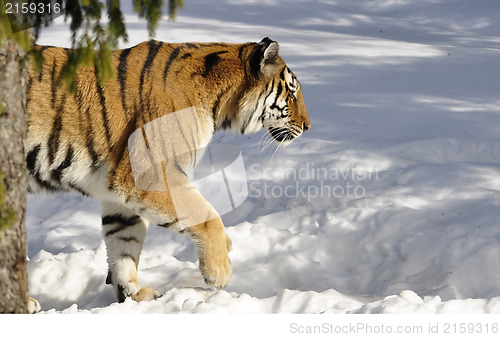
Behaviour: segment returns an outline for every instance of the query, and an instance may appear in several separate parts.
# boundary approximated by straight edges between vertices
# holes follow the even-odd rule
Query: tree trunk
[[[26,166],[23,140],[26,135],[26,80],[27,68],[20,66],[22,58],[25,54],[24,50],[11,41],[3,40],[0,47],[0,313],[26,313],[28,300],[27,271],[27,249],[25,227],[26,189]]]

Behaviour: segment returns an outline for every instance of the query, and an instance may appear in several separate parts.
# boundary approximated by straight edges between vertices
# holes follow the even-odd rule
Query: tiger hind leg
[[[143,301],[153,300],[160,297],[160,293],[151,287],[140,288],[137,278],[137,268],[145,237],[149,222],[128,209],[118,204],[107,202],[102,202],[102,223],[103,237],[106,245],[108,266],[108,275],[105,283],[113,285],[118,302],[124,302],[127,296],[138,302]]]

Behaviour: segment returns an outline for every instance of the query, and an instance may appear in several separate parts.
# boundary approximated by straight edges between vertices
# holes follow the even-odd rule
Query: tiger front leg
[[[232,243],[223,226],[221,219],[218,217],[198,225],[186,228],[183,233],[189,236],[198,247],[199,261],[199,268],[207,284],[218,289],[225,287],[229,281],[232,271],[232,265],[228,255],[232,248]]]
[[[213,206],[206,200],[192,183],[187,181],[186,176],[178,173],[175,168],[165,169],[169,174],[168,192],[150,192],[143,194],[143,200],[147,202],[150,210],[154,210],[156,214],[164,215],[170,214],[164,217],[156,219],[152,216],[148,217],[151,221],[157,223],[161,226],[186,235],[192,239],[198,249],[199,261],[199,267],[207,285],[220,289],[228,284],[232,271],[232,266],[228,254],[232,247],[231,241],[225,230],[219,215]],[[170,220],[175,217],[175,222]]]
[[[149,224],[147,220],[137,215],[128,209],[118,204],[102,202],[102,221],[103,237],[107,248],[108,264],[108,275],[105,283],[113,285],[118,302],[124,302],[127,296],[138,302],[143,301],[153,300],[161,296],[159,292],[150,287],[140,288],[137,277],[137,268],[147,229]]]

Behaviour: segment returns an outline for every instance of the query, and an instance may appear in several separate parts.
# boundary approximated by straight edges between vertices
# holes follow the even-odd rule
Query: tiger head
[[[312,126],[305,105],[300,82],[278,54],[279,48],[278,43],[266,37],[260,43],[256,44],[255,49],[249,60],[250,71],[256,79],[252,87],[242,99],[240,105],[239,117],[242,122],[241,129],[242,134],[259,131],[263,127],[280,146],[286,146]]]

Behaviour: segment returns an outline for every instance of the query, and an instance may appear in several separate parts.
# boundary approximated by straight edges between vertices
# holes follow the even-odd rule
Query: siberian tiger
[[[128,296],[137,301],[156,299],[161,294],[151,287],[140,287],[137,278],[137,266],[149,222],[189,236],[198,248],[200,270],[207,284],[218,289],[224,287],[230,279],[232,267],[228,254],[232,245],[219,216],[209,217],[204,221],[191,221],[179,217],[169,189],[147,189],[137,187],[130,158],[130,137],[137,129],[142,136],[151,122],[175,112],[194,107],[199,130],[198,135],[194,136],[169,124],[170,132],[180,132],[180,138],[197,137],[195,148],[202,148],[208,144],[216,130],[229,129],[245,134],[265,128],[270,136],[280,144],[286,145],[311,127],[299,81],[278,54],[278,43],[266,37],[259,43],[230,44],[226,43],[166,43],[152,40],[127,49],[114,51],[112,62],[117,77],[100,86],[94,67],[81,67],[75,72],[75,92],[56,84],[60,72],[71,50],[57,47],[39,46],[43,59],[41,72],[30,62],[27,97],[28,131],[26,146],[26,157],[29,174],[29,191],[73,191],[99,199],[102,203],[102,231],[107,250],[108,272],[106,283],[113,285],[118,302],[123,302]],[[187,173],[197,161],[188,156],[185,160],[174,160],[170,166],[164,163],[157,168],[161,177],[168,180],[172,177],[187,184]],[[194,211],[203,199],[195,190],[185,195],[185,207]],[[148,135],[145,149],[154,140]],[[173,140],[173,151],[176,151],[177,140]]]

